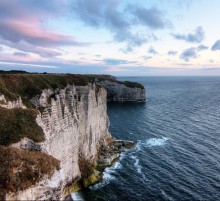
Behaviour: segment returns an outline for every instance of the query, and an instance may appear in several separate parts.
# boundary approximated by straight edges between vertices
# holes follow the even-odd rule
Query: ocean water
[[[104,173],[104,178],[102,182],[85,190],[79,192],[74,195],[77,200],[83,200],[136,201],[147,200],[151,201],[170,200],[200,200],[211,201],[220,200],[220,77],[144,77],[134,78],[129,77],[120,79],[140,82],[145,85],[147,92],[147,103],[108,103],[108,112],[111,124],[110,129],[113,136],[119,139],[133,140],[137,143],[136,147],[122,154],[119,160],[115,163],[113,167],[107,168]]]

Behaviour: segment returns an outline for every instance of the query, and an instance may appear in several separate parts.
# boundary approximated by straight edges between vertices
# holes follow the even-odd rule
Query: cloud
[[[4,50],[3,49],[0,45],[0,51]]]
[[[181,9],[186,8],[188,11],[189,9],[190,8],[192,4],[192,0],[179,0],[177,1],[178,5],[178,9]]]
[[[108,67],[110,68],[106,69],[106,72],[134,72],[135,70],[127,68],[126,70],[126,68],[116,67]]]
[[[152,58],[152,56],[143,56],[142,58],[146,61]]]
[[[106,65],[114,65],[129,64],[133,64],[137,63],[134,61],[130,61],[124,60],[114,59],[108,58],[109,59],[105,59],[103,60]]]
[[[56,16],[55,9],[60,10],[57,6],[61,4],[57,0],[51,1],[40,1],[40,3],[36,1],[18,0],[10,1],[4,0],[0,0],[0,42],[5,45],[10,44],[9,48],[10,47],[15,48],[19,46],[18,50],[24,49],[25,52],[29,52],[33,53],[38,54],[45,57],[50,56],[57,56],[58,54],[53,50],[45,50],[51,48],[57,48],[63,46],[85,46],[89,44],[86,44],[77,42],[74,37],[54,32],[55,31],[48,31],[44,23],[47,19],[53,15]],[[25,48],[28,46],[36,46],[32,52],[32,48]],[[22,44],[27,44],[23,47],[20,47]],[[50,7],[53,11],[48,11]]]
[[[171,50],[170,51],[169,50],[167,54],[170,56],[175,56],[179,53],[177,51]]]
[[[117,35],[119,31],[120,28],[122,32],[127,32],[127,30],[130,26],[130,24],[126,18],[124,18],[124,13],[117,10],[118,5],[120,1],[112,0],[104,0],[106,1],[100,0],[89,0],[91,1],[83,0],[75,0],[72,5],[72,9],[75,15],[81,19],[84,23],[93,27],[99,28],[100,27],[104,27],[106,28]]]
[[[23,63],[15,62],[17,63],[12,62],[2,61],[4,62],[0,61],[0,67],[1,65],[5,66],[6,65],[13,66],[13,68],[17,66],[20,66],[18,67],[22,66],[26,67],[27,65],[27,67],[36,68],[53,68],[51,69],[56,68],[57,68],[59,67],[48,65],[35,64],[29,63]]]
[[[208,46],[203,45],[199,45],[197,48],[198,53],[200,51],[207,50],[208,48]]]
[[[63,54],[59,51],[54,50],[46,48],[44,48],[33,45],[30,44],[25,41],[22,40],[17,43],[15,43],[8,41],[2,40],[0,37],[0,43],[1,43],[9,47],[25,52],[37,54],[42,57],[45,58],[47,58],[59,56]]]
[[[126,54],[129,53],[133,52],[133,48],[131,46],[127,45],[127,47],[119,49],[121,50],[118,50]]]
[[[182,54],[181,53],[180,58],[188,62],[189,60],[193,58],[197,58],[197,53],[196,48],[191,47],[191,48],[184,50]]]
[[[148,9],[144,7],[137,6],[131,5],[129,8],[137,21],[140,24],[142,24],[152,29],[163,29],[166,27],[167,23],[164,19],[164,17],[161,11],[155,8],[150,8]]]
[[[36,13],[39,15],[45,16],[46,15],[51,17],[58,16],[62,16],[63,14],[68,12],[69,10],[70,2],[72,1],[66,0],[48,0],[44,1],[28,0],[13,0],[18,2],[18,4],[20,4],[24,5],[27,9],[31,9],[31,11]]]
[[[152,47],[150,47],[148,51],[148,53],[153,54],[154,55],[159,53]]]
[[[203,41],[205,37],[205,34],[203,29],[200,25],[199,27],[197,27],[194,33],[184,34],[171,34],[175,39],[179,40],[183,40],[187,42],[194,43],[199,43]]]
[[[50,32],[42,28],[40,22],[36,21],[34,22],[30,21],[26,22],[21,21],[21,19],[15,19],[13,20],[3,20],[5,21],[0,20],[0,35],[2,39],[13,42],[13,43],[17,43],[22,40],[23,40],[29,43],[29,44],[36,45],[43,47],[50,47],[68,45],[74,45],[79,46],[83,45],[83,44],[76,42],[73,37],[55,33]]]
[[[220,50],[220,40],[218,40],[213,44],[212,49],[212,51],[215,51]]]
[[[13,55],[18,56],[25,57],[29,56],[29,54],[22,52],[14,52]]]
[[[196,47],[192,47],[184,50],[182,54],[181,53],[180,58],[188,62],[190,59],[196,58],[198,57],[198,53],[201,51],[203,51],[208,49],[208,46],[202,45],[200,45]]]
[[[154,8],[147,9],[136,5],[131,5],[127,6],[124,10],[120,9],[120,0],[89,0],[91,1],[83,0],[75,0],[72,4],[72,10],[75,16],[77,17],[85,24],[95,28],[104,28],[110,31],[113,35],[114,41],[119,42],[126,42],[128,46],[124,49],[120,49],[125,53],[132,52],[134,47],[138,47],[148,42],[148,38],[152,38],[153,36],[152,34],[148,34],[134,33],[134,27],[141,25],[146,26],[151,29],[165,29],[166,25],[162,12]]]

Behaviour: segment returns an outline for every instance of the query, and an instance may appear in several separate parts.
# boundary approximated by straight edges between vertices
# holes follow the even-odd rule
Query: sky
[[[0,70],[22,70],[33,72],[70,73],[109,74],[117,76],[201,76],[211,76],[220,75],[220,0],[214,0],[94,0],[0,0]]]

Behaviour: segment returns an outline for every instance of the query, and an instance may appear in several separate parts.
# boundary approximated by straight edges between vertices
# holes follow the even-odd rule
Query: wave
[[[106,168],[103,173],[103,178],[102,182],[99,183],[93,186],[91,186],[88,188],[95,190],[96,190],[105,186],[109,184],[111,181],[116,179],[116,176],[115,175],[118,169],[122,169],[122,166],[121,161],[125,156],[126,155],[122,154],[117,162],[115,162],[113,166],[109,167]]]
[[[142,147],[146,147],[161,146],[165,145],[165,143],[170,139],[166,137],[162,137],[160,138],[151,138],[144,141],[138,141],[135,147],[135,148],[128,152],[128,155],[133,155],[133,154],[138,152],[142,150]]]
[[[148,147],[159,146],[163,146],[166,142],[168,139],[167,137],[163,137],[161,138],[150,138],[150,139],[146,141],[146,146]]]
[[[167,195],[164,190],[161,189],[161,192],[165,199],[166,200],[172,201],[173,199],[173,198]]]
[[[132,155],[131,157],[134,161],[135,162],[134,165],[136,168],[138,173],[141,174],[142,174],[142,166],[138,163],[140,162],[138,158],[137,157],[137,156]]]
[[[131,156],[131,157],[134,162],[134,166],[139,174],[140,174],[143,179],[143,180],[148,181],[148,180],[145,175],[142,171],[142,167],[143,168],[140,164],[140,160],[136,157],[138,156],[132,155]]]
[[[80,201],[84,201],[84,198],[83,200],[82,196],[80,192],[75,192],[71,194],[72,199],[75,200]]]
[[[117,170],[123,168],[122,165],[121,161],[125,158],[130,157],[134,162],[134,166],[138,174],[140,174],[142,178],[144,181],[148,181],[148,180],[142,170],[143,168],[140,163],[140,161],[137,156],[136,154],[143,149],[141,148],[144,147],[161,146],[165,144],[168,139],[167,137],[164,137],[160,138],[151,138],[145,141],[138,141],[138,142],[135,148],[130,151],[121,154],[121,155],[118,161],[112,166],[105,169],[103,173],[103,181],[93,186],[88,187],[93,190],[96,190],[104,187],[113,181],[117,179]]]

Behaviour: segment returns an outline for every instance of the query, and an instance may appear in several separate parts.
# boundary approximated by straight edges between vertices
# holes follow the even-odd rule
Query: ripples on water
[[[146,77],[144,78],[122,78],[120,79],[142,82],[145,86],[147,90],[147,102],[135,104],[108,104],[108,111],[111,123],[110,129],[113,136],[120,139],[134,140],[138,144],[135,148],[123,154],[113,167],[107,168],[104,173],[104,181],[82,192],[75,194],[78,200],[82,199],[87,200],[152,200],[220,200],[220,77]]]

